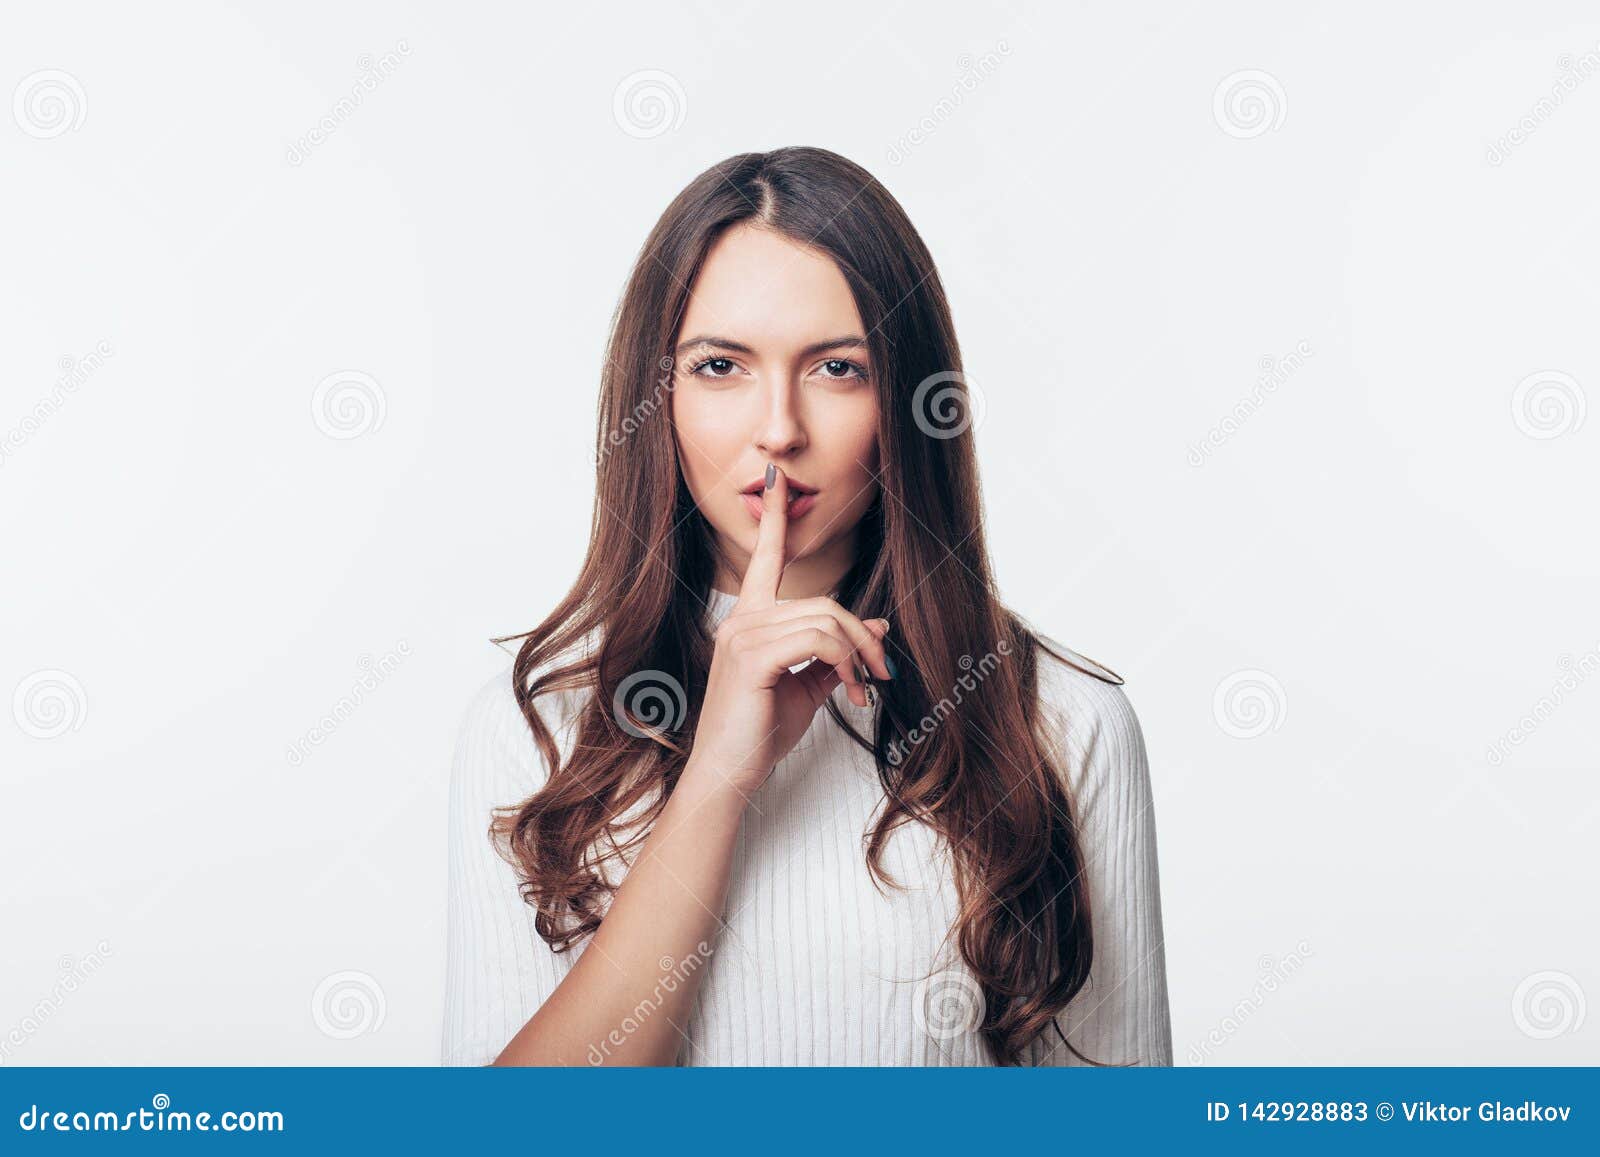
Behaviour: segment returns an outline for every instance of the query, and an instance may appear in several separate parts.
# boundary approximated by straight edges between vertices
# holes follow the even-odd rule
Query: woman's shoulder
[[[548,774],[546,758],[518,699],[514,664],[508,663],[470,692],[457,724],[454,769],[454,779],[477,795],[502,797],[502,803],[523,798],[542,785]],[[530,703],[560,749],[565,751],[589,693],[585,690],[544,690]]]
[[[1036,652],[1036,671],[1040,708],[1076,789],[1093,792],[1107,780],[1148,779],[1147,759],[1140,722],[1124,686],[1125,680],[1111,669],[1063,644],[1053,637],[1035,632],[1039,645]]]

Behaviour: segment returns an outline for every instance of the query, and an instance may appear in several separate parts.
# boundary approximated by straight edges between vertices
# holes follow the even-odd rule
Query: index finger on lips
[[[782,469],[769,462],[767,474],[768,484],[763,493],[763,511],[758,530],[757,541],[740,587],[738,603],[744,609],[773,607],[776,603],[777,592],[784,565],[787,527],[787,478]]]

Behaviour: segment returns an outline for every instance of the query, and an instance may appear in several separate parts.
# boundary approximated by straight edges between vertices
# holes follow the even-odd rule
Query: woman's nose
[[[756,445],[767,456],[779,456],[797,451],[805,446],[806,438],[804,426],[796,404],[794,392],[786,381],[775,385],[767,391],[766,405],[756,435]]]

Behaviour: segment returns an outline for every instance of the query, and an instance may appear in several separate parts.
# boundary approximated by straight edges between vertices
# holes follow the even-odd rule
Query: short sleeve
[[[510,668],[480,688],[469,704],[459,727],[450,778],[449,801],[446,990],[441,1062],[448,1067],[490,1064],[556,987],[574,961],[552,951],[534,929],[533,909],[523,902],[515,869],[495,851],[488,833],[495,808],[521,802],[544,782],[547,764],[517,703]]]
[[[1152,784],[1140,720],[1116,676],[1049,639],[1047,643],[1074,659],[1073,665],[1039,651],[1039,693],[1077,812],[1094,933],[1094,952],[1089,982],[1056,1019],[1072,1046],[1096,1061],[1116,1065],[1171,1066],[1173,1061]],[[1052,1030],[1034,1044],[1036,1064],[1083,1065]]]

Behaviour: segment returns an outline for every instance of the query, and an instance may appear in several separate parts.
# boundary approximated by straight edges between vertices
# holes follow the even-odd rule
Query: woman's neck
[[[829,543],[819,553],[809,553],[786,562],[779,584],[777,598],[785,600],[825,596],[837,591],[854,562],[855,542],[852,535]],[[736,557],[737,571],[725,561],[719,561],[711,585],[714,589],[737,597],[750,556],[741,552]]]

